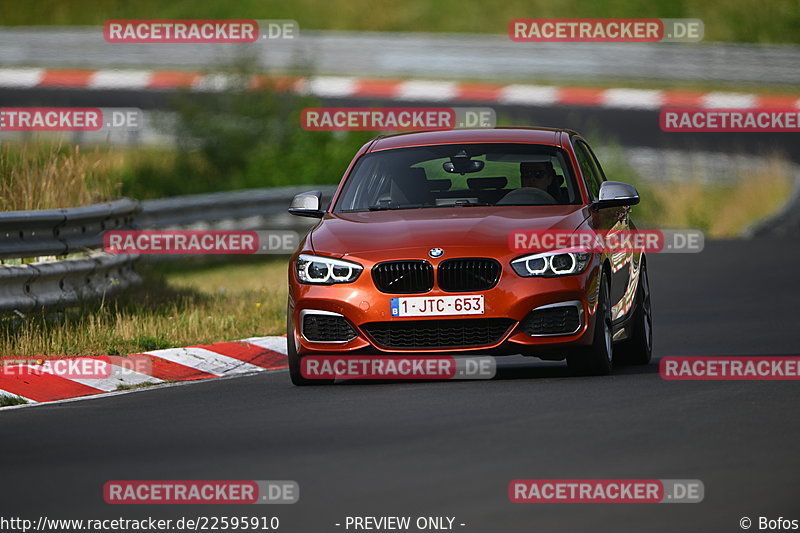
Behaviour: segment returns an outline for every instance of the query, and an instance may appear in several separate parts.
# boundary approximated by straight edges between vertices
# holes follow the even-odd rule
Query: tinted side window
[[[602,179],[591,155],[586,146],[582,141],[576,140],[574,144],[576,156],[590,194],[593,200],[597,200],[599,196],[599,190]]]
[[[582,145],[585,149],[589,155],[594,166],[596,170],[597,175],[600,179],[601,183],[607,180],[606,176],[597,158],[594,153],[591,149],[587,143],[581,142]]]

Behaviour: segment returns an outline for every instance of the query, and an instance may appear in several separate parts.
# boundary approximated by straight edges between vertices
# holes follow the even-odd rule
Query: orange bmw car
[[[412,133],[378,137],[364,145],[352,160],[328,207],[323,207],[319,191],[296,196],[289,211],[294,215],[320,218],[290,260],[287,335],[291,379],[297,386],[325,382],[303,378],[300,361],[306,355],[501,355],[522,354],[549,360],[565,360],[576,374],[609,374],[615,361],[647,364],[652,352],[652,318],[645,255],[638,250],[610,253],[576,249],[518,250],[509,245],[509,234],[523,230],[571,232],[633,230],[629,209],[640,200],[633,185],[608,180],[587,142],[574,131],[539,128],[497,128]]]

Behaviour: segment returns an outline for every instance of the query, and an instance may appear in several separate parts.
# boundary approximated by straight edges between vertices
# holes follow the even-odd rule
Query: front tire
[[[291,309],[287,307],[287,354],[290,378],[292,383],[296,386],[328,385],[333,384],[335,380],[331,379],[308,379],[302,376],[301,368],[302,358],[297,354],[295,342],[295,334],[293,324]]]
[[[615,352],[622,363],[634,365],[645,365],[650,362],[652,355],[652,316],[649,281],[645,262],[643,262],[639,276],[639,284],[637,288],[637,307],[632,318],[632,329],[630,338],[622,342],[615,348]]]
[[[573,374],[582,376],[591,375],[607,375],[611,373],[613,366],[613,331],[610,298],[610,291],[608,278],[604,273],[601,278],[595,322],[593,341],[591,345],[571,351],[567,357],[568,367]]]

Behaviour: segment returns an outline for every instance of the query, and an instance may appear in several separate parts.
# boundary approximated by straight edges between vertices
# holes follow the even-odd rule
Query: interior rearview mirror
[[[445,171],[449,173],[457,173],[463,175],[467,173],[473,173],[481,171],[484,167],[485,163],[480,160],[472,160],[464,150],[460,150],[456,155],[450,157],[450,161],[444,162],[442,166]]]

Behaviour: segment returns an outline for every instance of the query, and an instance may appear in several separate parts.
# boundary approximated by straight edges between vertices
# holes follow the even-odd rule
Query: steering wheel
[[[552,195],[541,189],[534,187],[523,187],[511,191],[498,201],[495,205],[507,205],[511,204],[530,205],[552,205],[558,203]]]

